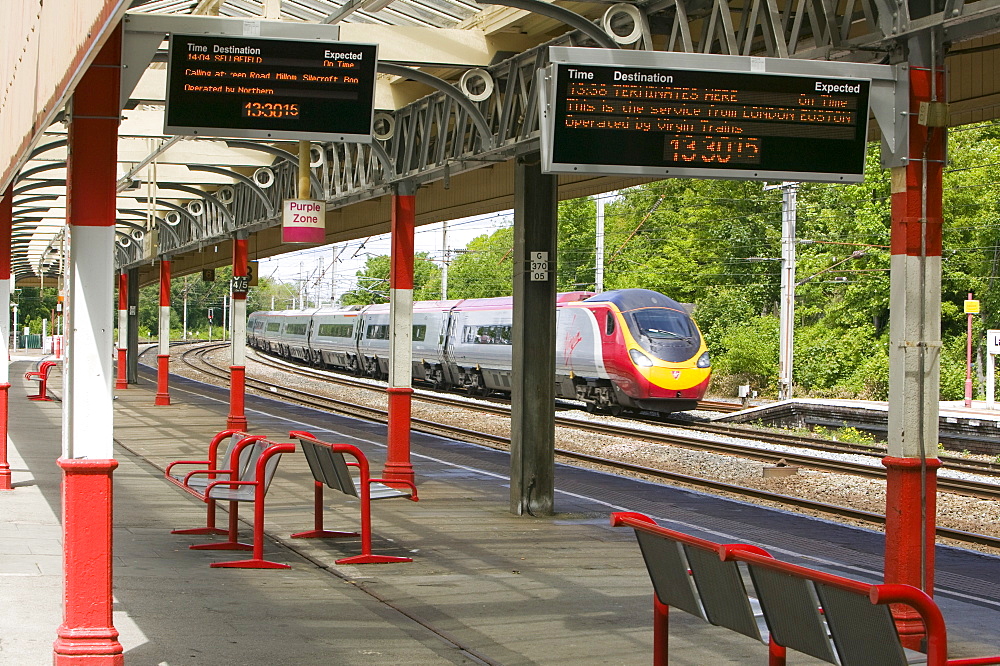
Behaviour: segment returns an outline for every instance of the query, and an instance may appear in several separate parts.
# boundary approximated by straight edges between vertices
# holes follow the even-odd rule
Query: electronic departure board
[[[864,168],[871,81],[867,79],[682,68],[659,68],[606,64],[580,64],[557,62],[550,66],[548,87],[543,95],[543,170],[549,173],[589,173],[748,179],[861,182]]]
[[[307,40],[171,34],[164,133],[182,135],[301,140],[370,142],[377,53],[376,45]]]

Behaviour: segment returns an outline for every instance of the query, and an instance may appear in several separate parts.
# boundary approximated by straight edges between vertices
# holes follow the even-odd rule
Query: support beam
[[[119,275],[119,283],[118,336],[116,389],[128,389],[127,368],[128,324],[128,274],[122,271]]]
[[[930,39],[914,39],[910,45],[909,158],[906,166],[892,169],[890,360],[888,436],[888,456],[882,460],[887,469],[885,582],[911,584],[933,595],[936,495],[937,445],[938,441],[942,218],[942,177],[945,153],[946,128],[920,125],[917,119],[921,104],[943,101],[946,96],[942,54],[933,55]],[[917,647],[924,628],[915,614],[895,614],[902,639],[908,647]]]
[[[232,308],[230,386],[230,410],[227,420],[227,429],[245,430],[248,426],[245,414],[245,389],[247,294],[245,280],[248,274],[248,242],[246,238],[233,238],[233,276],[231,296]]]
[[[63,471],[64,614],[53,649],[55,666],[123,665],[123,649],[113,622],[112,568],[113,472],[118,463],[113,458],[113,408],[112,375],[113,319],[115,190],[121,38],[121,27],[113,32],[74,92],[69,132],[68,203],[67,220],[70,232],[67,337],[68,352],[64,368],[62,455],[58,462]]]
[[[388,390],[388,451],[383,477],[414,483],[414,473],[410,457],[411,403],[412,392],[412,330],[414,257],[415,199],[414,191],[406,185],[399,185],[392,199],[390,295],[390,360]]]
[[[159,283],[160,289],[158,331],[157,380],[157,391],[154,402],[155,405],[170,405],[169,385],[170,339],[170,316],[171,312],[170,303],[171,280],[170,259],[165,256],[160,259]]]
[[[10,322],[11,268],[11,234],[13,218],[13,186],[9,185],[0,200],[0,313],[0,334],[4,339],[5,358],[0,360],[0,490],[12,490],[11,472],[8,459],[7,443],[9,408],[9,396]]]
[[[554,512],[554,422],[555,332],[557,220],[557,177],[541,174],[540,154],[532,153],[517,158],[515,172],[513,280],[514,295],[512,339],[513,349],[510,497],[510,509],[513,514],[549,515]],[[548,280],[533,282],[528,268],[532,252],[546,252],[549,264]]]

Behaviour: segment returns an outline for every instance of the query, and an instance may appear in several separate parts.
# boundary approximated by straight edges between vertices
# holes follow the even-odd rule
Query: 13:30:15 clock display
[[[250,118],[274,118],[295,119],[299,119],[299,104],[295,103],[246,102],[242,106],[242,116]]]

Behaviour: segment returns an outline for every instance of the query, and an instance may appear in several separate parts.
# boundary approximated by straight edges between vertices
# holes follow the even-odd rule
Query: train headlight
[[[697,368],[706,368],[711,367],[711,363],[709,354],[706,350],[699,358],[697,362]]]
[[[651,359],[637,349],[629,349],[629,354],[634,364],[638,367],[652,367],[653,363]]]

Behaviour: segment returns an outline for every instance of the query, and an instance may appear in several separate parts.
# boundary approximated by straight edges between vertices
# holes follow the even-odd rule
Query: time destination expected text
[[[304,41],[175,35],[171,45],[170,108],[177,99],[184,102],[168,119],[168,126],[235,128],[237,136],[255,128],[291,132],[318,127],[327,131],[332,117],[347,124],[345,131],[355,134],[370,134],[371,100],[374,87],[375,47],[370,45]]]
[[[618,164],[645,167],[686,167],[818,171],[803,167],[802,154],[825,150],[830,172],[856,172],[858,147],[863,158],[868,108],[869,81],[800,76],[781,76],[756,73],[654,69],[608,65],[560,65],[556,70],[553,162],[565,164]]]

